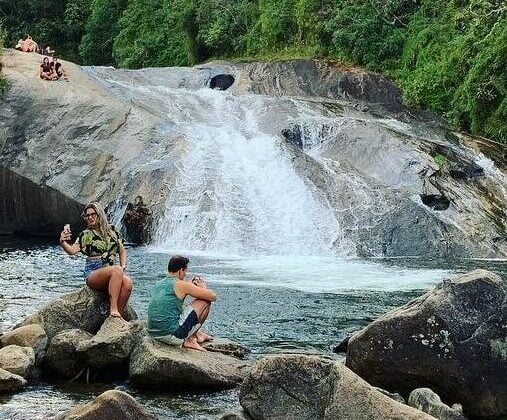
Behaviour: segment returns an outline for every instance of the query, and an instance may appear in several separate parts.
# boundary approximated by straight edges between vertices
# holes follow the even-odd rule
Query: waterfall
[[[252,254],[275,255],[283,254],[298,255],[323,255],[335,253],[335,244],[341,229],[331,206],[313,184],[296,172],[292,164],[293,156],[285,145],[279,131],[293,119],[299,118],[298,107],[289,99],[273,98],[260,95],[239,95],[203,88],[198,89],[182,88],[162,84],[163,77],[149,78],[143,75],[100,68],[87,70],[112,91],[164,119],[166,123],[160,129],[175,132],[185,138],[185,152],[179,160],[168,159],[166,152],[164,165],[174,173],[175,178],[168,193],[163,213],[155,230],[155,244],[168,249],[246,255]],[[158,165],[162,161],[160,149],[157,153]],[[151,159],[144,153],[144,165]]]

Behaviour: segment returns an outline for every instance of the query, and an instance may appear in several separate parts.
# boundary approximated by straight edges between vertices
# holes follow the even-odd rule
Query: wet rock
[[[58,332],[69,329],[80,329],[95,335],[109,314],[109,300],[107,292],[94,290],[84,286],[78,290],[64,295],[52,301],[46,305],[40,310],[34,314],[27,317],[16,327],[32,324],[40,324],[44,329],[49,339],[52,339]],[[124,313],[125,319],[129,320],[138,318],[135,312],[129,306]]]
[[[418,409],[431,415],[440,420],[467,420],[464,416],[460,405],[456,403],[457,408],[452,408],[443,403],[438,395],[428,388],[418,388],[411,392],[408,399],[408,405]]]
[[[22,347],[31,347],[34,351],[36,360],[36,364],[40,362],[44,356],[48,341],[47,335],[42,327],[37,324],[32,324],[17,328],[11,331],[4,333],[0,338],[1,346],[14,345]]]
[[[103,393],[93,400],[87,403],[75,407],[57,416],[54,420],[146,420],[156,420],[156,417],[148,412],[131,396],[125,392],[114,390],[110,390]]]
[[[112,369],[116,366],[124,364],[128,359],[133,347],[139,339],[137,336],[142,330],[142,324],[130,323],[120,318],[114,317],[108,317],[104,322],[98,332],[92,337],[78,342],[76,346],[77,353],[86,361],[88,365],[94,368],[105,368]],[[124,373],[128,370],[127,366]]]
[[[248,352],[248,349],[239,343],[226,339],[219,338],[215,338],[213,341],[207,342],[203,344],[203,347],[207,349],[208,351],[217,352],[240,359],[246,358],[245,357]]]
[[[23,377],[16,374],[10,372],[4,369],[0,368],[0,394],[3,393],[13,392],[17,391],[21,389],[26,385],[27,381]]]
[[[22,347],[15,345],[9,345],[0,349],[0,368],[25,378],[29,377],[35,365],[35,353],[31,347]]]
[[[449,175],[455,179],[468,180],[472,178],[481,177],[486,176],[483,168],[477,165],[473,165],[469,164],[471,165],[454,166],[449,169]]]
[[[309,356],[284,355],[286,356],[271,356],[263,358],[254,365],[240,388],[240,403],[247,414],[254,419],[290,419],[307,420],[322,419],[326,420],[337,419],[371,420],[410,419],[429,420],[434,418],[417,410],[397,402],[377,391],[363,380],[340,363]]]
[[[233,84],[235,80],[234,76],[229,74],[218,74],[220,75],[213,76],[210,81],[210,87],[211,89],[222,90],[226,90],[233,85]]]
[[[80,343],[88,340],[93,336],[89,333],[78,329],[71,329],[62,331],[55,335],[51,341],[46,354],[45,363],[45,367],[58,377],[65,379],[72,379],[79,375],[86,367],[86,363],[77,353],[76,348]]]
[[[210,388],[230,388],[235,386],[243,380],[247,370],[247,364],[235,358],[214,352],[202,352],[164,344],[147,337],[142,340],[139,346],[134,349],[131,355],[129,373],[132,381],[139,387],[164,387],[168,386]]]
[[[371,384],[389,390],[396,390],[407,396],[414,388],[429,387],[439,394],[444,401],[463,403],[464,415],[472,417],[496,417],[507,415],[507,342],[505,338],[507,315],[507,284],[499,276],[485,270],[477,270],[444,281],[429,292],[403,306],[389,312],[376,320],[361,331],[353,335],[349,342],[346,365]]]
[[[125,227],[128,240],[136,244],[145,244],[150,242],[152,237],[151,233],[152,229],[152,223],[153,221],[151,209],[144,203],[142,197],[138,196],[134,204],[129,202],[122,219],[122,223]]]

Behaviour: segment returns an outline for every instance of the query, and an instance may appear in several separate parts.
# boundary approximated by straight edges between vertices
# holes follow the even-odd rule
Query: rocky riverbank
[[[212,86],[226,90],[227,100],[239,100],[255,96],[266,110],[255,123],[259,134],[277,139],[283,152],[305,184],[330,206],[340,230],[330,245],[342,253],[361,256],[501,257],[507,256],[505,150],[493,143],[452,132],[441,121],[427,113],[410,109],[402,104],[398,90],[389,80],[368,72],[343,68],[332,63],[310,60],[268,63],[236,63],[216,62],[189,68],[151,69],[129,71],[106,68],[84,68],[65,62],[71,82],[49,83],[36,78],[39,56],[7,50],[4,56],[4,70],[11,87],[0,105],[0,233],[22,233],[32,235],[56,235],[64,221],[78,227],[81,223],[79,215],[84,203],[96,198],[109,205],[111,214],[120,222],[127,207],[140,197],[145,207],[142,214],[128,213],[124,222],[132,240],[149,242],[161,225],[187,175],[183,170],[192,151],[189,135],[181,131],[182,120],[200,124],[211,106],[202,90]],[[208,168],[199,185],[204,185],[198,195],[191,189],[184,198],[184,204],[197,195],[200,199],[191,207],[207,217],[204,226],[185,227],[196,235],[190,240],[205,249],[216,236],[222,223],[216,219],[226,207],[220,200],[220,190],[229,180],[214,177],[222,162],[194,161],[195,166]],[[172,102],[171,93],[179,90],[192,101],[173,109],[165,101]],[[182,213],[174,223],[190,224],[194,218]],[[239,196],[236,202],[248,202],[250,190]],[[220,156],[223,150],[206,151],[205,157]],[[184,107],[183,117],[174,114]],[[141,220],[149,226],[136,226]],[[245,233],[253,228],[244,226]]]
[[[131,307],[124,315],[129,321],[107,317],[107,296],[86,287],[61,297],[25,319],[12,330],[0,336],[0,391],[4,393],[20,392],[29,382],[36,383],[41,376],[68,380],[111,382],[129,378],[138,389],[162,388],[168,391],[184,388],[212,391],[241,385],[239,399],[244,411],[223,418],[282,419],[431,419],[459,420],[466,418],[499,419],[507,414],[507,384],[504,380],[507,370],[505,321],[507,317],[507,283],[496,275],[484,270],[477,270],[464,275],[445,280],[421,297],[382,316],[350,338],[347,350],[346,366],[325,357],[292,354],[262,357],[256,361],[244,359],[246,350],[240,344],[218,339],[209,345],[206,353],[159,344],[147,337],[144,322],[139,321]],[[112,393],[76,411],[107,410],[109,404],[125,411],[123,406],[133,403],[131,397]]]

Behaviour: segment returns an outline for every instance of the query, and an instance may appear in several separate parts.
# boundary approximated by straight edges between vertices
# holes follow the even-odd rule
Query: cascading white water
[[[246,96],[236,97],[227,93],[203,89],[198,91],[172,90],[169,94],[171,109],[168,116],[189,142],[188,154],[180,165],[178,179],[167,200],[165,219],[157,231],[157,240],[161,245],[183,249],[197,249],[223,253],[301,254],[310,255],[329,253],[339,229],[331,208],[296,173],[291,164],[290,158],[280,144],[280,139],[273,135],[265,134],[259,124],[269,111],[269,100],[263,97]],[[199,111],[198,115],[188,115],[192,111]]]

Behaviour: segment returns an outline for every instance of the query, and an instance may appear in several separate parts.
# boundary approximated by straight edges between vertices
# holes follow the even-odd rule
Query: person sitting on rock
[[[37,52],[38,50],[38,44],[34,41],[30,35],[26,35],[26,36],[22,38],[23,42],[21,48],[22,51],[27,52]]]
[[[127,256],[122,236],[113,225],[109,225],[104,209],[98,202],[92,202],[86,205],[83,216],[89,228],[80,233],[74,244],[67,243],[71,240],[71,232],[69,226],[65,226],[60,236],[60,243],[65,252],[70,255],[74,255],[80,251],[87,256],[84,271],[84,275],[88,288],[108,291],[110,302],[110,317],[121,317],[133,288],[133,283],[130,277],[126,274]],[[119,265],[115,265],[115,260],[119,254]]]
[[[152,291],[148,312],[148,333],[157,340],[167,344],[182,344],[183,347],[206,351],[200,344],[213,338],[209,335],[199,330],[210,312],[211,302],[215,301],[217,296],[215,292],[207,288],[204,279],[200,277],[195,277],[190,281],[185,281],[189,259],[182,256],[172,256],[168,264],[168,277],[158,281]],[[187,295],[195,299],[189,304],[184,305],[184,300]]]
[[[56,80],[57,76],[55,71],[54,70],[54,66],[51,66],[51,64],[49,61],[48,57],[44,57],[42,64],[40,65],[40,69],[39,74],[40,78],[44,80]]]
[[[20,39],[19,39],[15,47],[16,50],[21,51],[25,51],[25,42],[27,38],[27,35],[25,35]]]
[[[63,68],[62,64],[57,60],[59,59],[55,57],[54,60],[54,66],[56,74],[58,78],[67,80],[67,76],[66,72]]]

